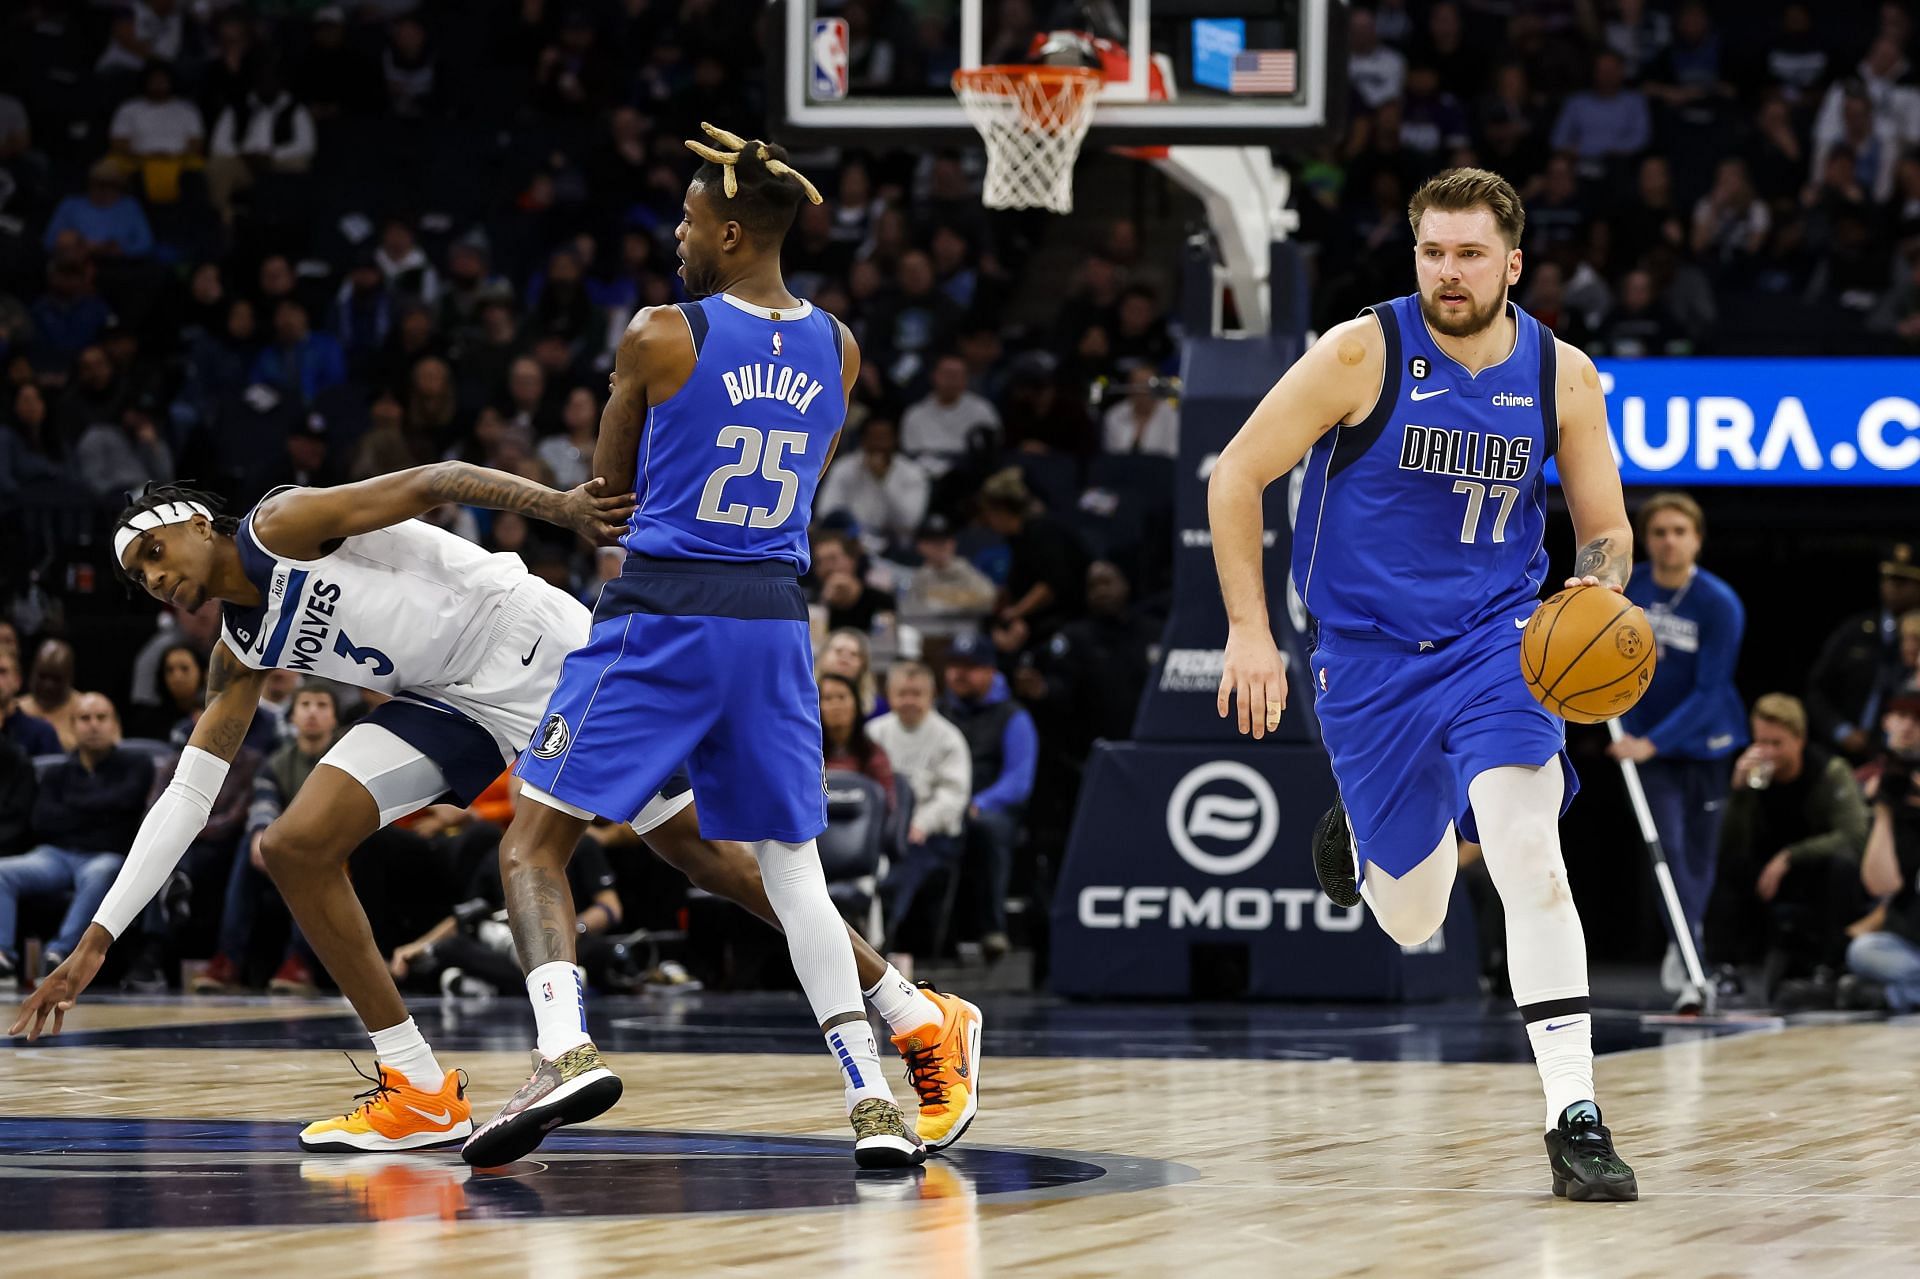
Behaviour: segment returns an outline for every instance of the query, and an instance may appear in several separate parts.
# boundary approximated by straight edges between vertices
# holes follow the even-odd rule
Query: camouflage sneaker
[[[870,1097],[856,1105],[848,1117],[856,1135],[855,1160],[860,1169],[885,1169],[911,1167],[925,1162],[926,1150],[920,1139],[906,1123],[898,1107],[889,1101]]]
[[[590,1041],[550,1061],[537,1052],[533,1053],[534,1074],[492,1119],[475,1131],[462,1148],[462,1158],[471,1166],[496,1167],[511,1163],[536,1149],[550,1130],[560,1126],[585,1122],[603,1113],[618,1101],[624,1089],[620,1079],[604,1065],[596,1048]]]

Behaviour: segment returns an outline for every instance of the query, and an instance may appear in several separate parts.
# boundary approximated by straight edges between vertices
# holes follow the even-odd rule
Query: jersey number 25
[[[740,446],[740,457],[715,470],[704,485],[695,517],[702,521],[757,528],[775,528],[784,524],[794,509],[799,489],[799,476],[782,464],[789,453],[796,456],[804,453],[808,440],[806,432],[779,430],[765,432],[751,426],[731,425],[720,430],[716,443],[722,450]],[[723,491],[730,480],[757,472],[781,488],[774,507],[750,507],[743,502],[723,502]]]

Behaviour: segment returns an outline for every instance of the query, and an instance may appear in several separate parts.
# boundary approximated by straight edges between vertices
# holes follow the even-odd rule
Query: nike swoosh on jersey
[[[451,1111],[432,1112],[423,1110],[409,1105],[407,1109],[418,1115],[435,1123],[446,1125],[450,1120]]]
[[[536,643],[526,656],[522,658],[522,666],[529,666],[537,650],[545,636],[536,637]]]
[[[1514,625],[1519,629],[1523,629],[1527,626],[1530,619],[1524,618],[1515,618]]]
[[[1408,392],[1410,399],[1416,402],[1447,393],[1451,388],[1440,388],[1435,390],[1423,392],[1417,389]]]

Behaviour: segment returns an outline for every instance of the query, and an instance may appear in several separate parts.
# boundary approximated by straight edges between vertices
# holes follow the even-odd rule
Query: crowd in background
[[[451,456],[569,487],[587,479],[614,341],[635,308],[685,299],[671,252],[699,120],[762,129],[768,28],[757,0],[548,0],[71,4],[25,0],[0,17],[0,635],[0,702],[12,745],[0,753],[0,917],[15,896],[56,955],[91,913],[32,915],[99,886],[197,712],[218,617],[122,600],[101,534],[126,493],[149,480],[193,479],[241,510],[277,484],[334,484]],[[850,324],[865,356],[838,459],[820,488],[810,573],[828,761],[912,805],[881,893],[895,950],[968,940],[994,956],[1021,939],[1009,906],[1043,899],[1091,742],[1127,736],[1165,610],[1178,408],[1158,387],[1180,356],[1162,253],[1131,219],[1101,215],[1046,325],[1020,320],[1033,223],[982,211],[973,156],[824,150],[795,157],[829,199],[803,207],[784,256],[788,285]],[[1908,348],[1920,335],[1920,104],[1905,6],[1640,4],[1630,0],[1383,0],[1351,11],[1349,125],[1322,154],[1288,157],[1323,322],[1407,287],[1405,198],[1425,175],[1468,160],[1498,168],[1524,189],[1530,217],[1520,304],[1595,353]],[[255,738],[178,880],[149,913],[133,980],[165,983],[182,948],[211,958],[205,988],[313,982],[300,939],[255,923],[280,918],[251,846],[361,700],[277,680]],[[374,922],[396,965],[421,982],[484,983],[485,954],[427,963],[457,937],[479,945],[498,896],[483,874],[502,813],[483,803],[383,835],[414,855],[359,858],[371,876],[407,874],[418,909]],[[1897,599],[1838,636],[1797,718],[1778,703],[1739,730],[1799,726],[1814,776],[1903,749],[1888,672],[1902,660]],[[449,507],[429,517],[590,601],[621,560],[516,516]],[[906,0],[847,0],[857,82],[943,81],[938,22]],[[651,881],[633,841],[603,830],[575,862],[583,924],[599,894]],[[1849,856],[1868,898],[1893,891],[1874,816]],[[995,27],[1021,48],[1043,5],[1002,0]],[[17,962],[21,935],[0,920],[0,953]],[[1773,866],[1765,833],[1735,855]],[[629,958],[608,952],[607,980],[631,979]],[[1847,958],[1827,944],[1806,972]],[[1846,913],[1835,887],[1815,912]]]

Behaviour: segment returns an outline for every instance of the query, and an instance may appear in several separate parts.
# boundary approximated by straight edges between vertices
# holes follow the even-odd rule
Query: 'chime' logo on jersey
[[[1534,443],[1532,436],[1507,436],[1486,432],[1406,424],[1398,461],[1401,469],[1445,476],[1495,480],[1517,481],[1527,477]]]

